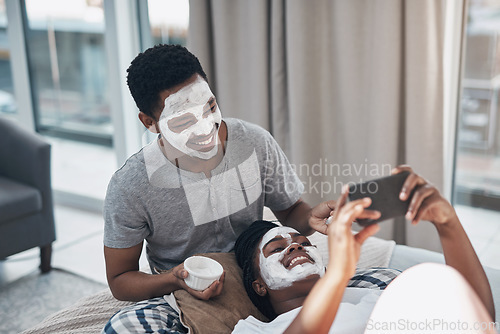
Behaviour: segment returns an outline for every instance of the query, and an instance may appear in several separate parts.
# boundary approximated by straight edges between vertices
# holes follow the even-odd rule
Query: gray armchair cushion
[[[4,191],[1,196],[3,203],[0,212],[0,259],[34,247],[41,247],[42,270],[50,270],[50,245],[55,239],[55,229],[52,197],[50,159],[51,148],[49,143],[41,136],[31,130],[22,127],[22,124],[0,117],[0,178],[11,181],[0,186]],[[38,196],[29,190],[30,186],[38,191]],[[21,201],[13,205],[15,195]],[[34,211],[29,215],[27,211]],[[4,189],[4,185],[10,188]],[[14,187],[17,191],[11,191]]]
[[[42,210],[42,200],[40,191],[32,187],[0,176],[0,224],[12,220],[38,212]]]
[[[0,175],[40,189],[44,192],[50,190],[50,145],[39,135],[28,130],[9,120],[0,118]]]
[[[23,128],[16,123],[0,117],[0,176],[7,178],[38,189],[41,195],[43,220],[47,222],[47,235],[43,237],[49,243],[55,239],[55,235],[51,181],[50,159],[51,147],[44,138],[33,132]]]

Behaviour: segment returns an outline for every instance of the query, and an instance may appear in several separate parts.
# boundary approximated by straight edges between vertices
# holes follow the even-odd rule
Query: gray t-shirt
[[[228,138],[223,159],[207,179],[204,173],[194,173],[178,168],[163,155],[156,139],[128,159],[125,163],[112,177],[108,187],[104,208],[104,245],[111,248],[127,248],[138,244],[145,239],[147,243],[147,255],[150,266],[160,269],[169,269],[181,263],[188,257],[196,253],[231,251],[238,235],[255,220],[262,219],[264,206],[276,211],[288,209],[300,198],[304,188],[286,157],[270,133],[256,125],[238,119],[224,119],[228,130]]]

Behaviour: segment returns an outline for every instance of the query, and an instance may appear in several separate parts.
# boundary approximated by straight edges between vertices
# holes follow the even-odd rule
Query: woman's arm
[[[348,192],[345,187],[342,195],[337,203],[332,222],[328,227],[329,263],[327,272],[315,285],[305,300],[302,309],[286,331],[284,333],[328,333],[334,320],[344,292],[349,279],[354,275],[360,252],[360,247],[366,239],[376,233],[379,228],[377,224],[366,227],[354,236],[351,231],[352,222],[362,215],[366,215],[365,209],[370,205],[371,200],[366,198],[345,204]],[[380,213],[371,211],[371,218],[375,219],[379,217]]]
[[[416,190],[409,205],[409,209],[406,218],[411,220],[412,224],[416,224],[421,220],[426,220],[432,222],[435,226],[438,232],[444,253],[446,264],[451,266],[461,273],[477,294],[491,315],[492,319],[495,319],[495,310],[490,286],[486,275],[483,268],[461,223],[454,209],[448,201],[442,197],[438,190],[424,179],[413,172],[411,168],[407,166],[399,166],[392,173],[398,173],[402,171],[410,171],[411,173],[405,181],[400,197],[403,200],[407,200],[412,191]]]
[[[495,319],[495,308],[491,290],[488,279],[468,237],[457,217],[444,224],[437,225],[437,227],[444,253],[446,263],[461,273],[472,287],[486,307],[492,318]]]

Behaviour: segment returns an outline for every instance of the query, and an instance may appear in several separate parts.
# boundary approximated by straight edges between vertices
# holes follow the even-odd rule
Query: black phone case
[[[349,187],[349,200],[353,201],[361,198],[370,197],[372,201],[371,205],[366,209],[381,211],[381,217],[375,220],[369,219],[357,219],[358,224],[365,226],[393,218],[406,215],[413,192],[406,201],[400,201],[399,196],[403,184],[410,173],[405,171],[397,174],[366,182],[353,185]]]

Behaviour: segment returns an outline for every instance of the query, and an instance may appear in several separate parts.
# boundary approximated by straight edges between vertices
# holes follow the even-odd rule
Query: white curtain
[[[403,163],[410,165],[440,189],[443,182],[443,60],[444,5],[442,0],[191,0],[188,48],[200,58],[225,117],[236,117],[261,125],[272,133],[294,165],[306,188],[304,198],[312,205],[339,196],[342,183],[365,181],[390,173],[390,168]],[[424,222],[415,227],[399,220],[382,223],[379,236],[410,245],[435,250],[440,250],[437,234],[430,223]]]

